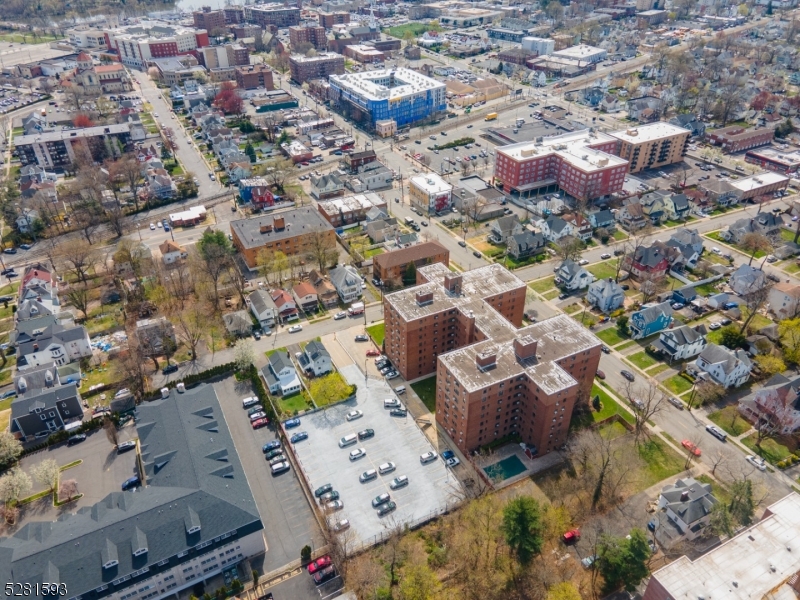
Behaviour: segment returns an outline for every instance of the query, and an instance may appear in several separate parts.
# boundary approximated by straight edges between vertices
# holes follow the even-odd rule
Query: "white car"
[[[711,252],[718,255],[721,255],[721,250],[717,247],[712,247]]]
[[[149,228],[150,226],[150,230],[155,230],[156,228],[156,227],[154,223],[150,223]]]
[[[291,326],[288,330],[289,333],[294,333],[302,331],[302,326],[300,325],[293,325],[295,326]]]
[[[712,330],[716,330],[721,328],[722,324],[718,322],[714,322],[709,325],[709,329]]]
[[[579,261],[579,265],[581,265],[581,266],[589,264],[589,261],[586,259],[582,259]]]
[[[605,254],[601,254],[600,258],[603,260],[610,259],[611,257],[611,255],[607,253],[603,253]]]
[[[350,461],[354,461],[359,459],[365,456],[366,452],[365,448],[359,448],[350,452],[349,457]]]
[[[430,451],[420,455],[420,461],[423,465],[433,461],[437,458],[438,454],[434,451]]]
[[[349,528],[350,524],[348,519],[343,519],[336,522],[333,526],[333,530],[336,532],[340,532],[345,530]]]
[[[766,463],[763,458],[752,455],[747,455],[746,460],[755,467],[761,471],[765,471],[767,467]]]
[[[347,413],[346,418],[347,421],[352,421],[362,417],[364,413],[360,410],[354,410]]]
[[[453,468],[460,464],[460,460],[459,459],[455,457],[450,457],[452,458],[447,459],[446,464],[448,467]]]

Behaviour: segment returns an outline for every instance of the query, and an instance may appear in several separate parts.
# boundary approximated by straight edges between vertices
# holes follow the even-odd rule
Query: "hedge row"
[[[456,148],[460,146],[464,146],[468,144],[472,144],[475,142],[474,138],[469,137],[465,137],[454,140],[445,144],[439,145],[435,145],[434,147],[439,150],[452,148]]]

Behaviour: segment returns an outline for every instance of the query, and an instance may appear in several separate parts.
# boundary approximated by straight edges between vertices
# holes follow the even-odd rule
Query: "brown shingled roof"
[[[387,269],[397,266],[404,265],[414,261],[425,259],[446,252],[449,259],[449,252],[442,244],[437,241],[430,241],[413,246],[378,255],[373,258],[374,264],[380,265],[382,268]]]

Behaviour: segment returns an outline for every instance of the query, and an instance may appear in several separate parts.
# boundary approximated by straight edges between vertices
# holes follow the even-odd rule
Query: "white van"
[[[400,406],[400,404],[398,400],[394,398],[390,398],[388,399],[384,399],[384,408],[395,408]]]
[[[396,469],[396,464],[392,461],[381,464],[378,469],[379,473],[382,475],[392,472]]]
[[[348,446],[352,445],[356,443],[358,438],[356,434],[348,434],[340,439],[339,444],[340,448],[344,448]]]
[[[406,387],[403,385],[396,387],[394,390],[396,394],[401,395],[405,393],[406,391]]]
[[[251,397],[247,397],[242,400],[242,404],[243,408],[248,408],[255,405],[259,403],[258,397],[252,396]]]

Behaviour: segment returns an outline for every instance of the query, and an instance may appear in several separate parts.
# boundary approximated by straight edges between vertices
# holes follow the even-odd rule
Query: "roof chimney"
[[[277,216],[273,218],[273,222],[275,230],[280,230],[284,229],[285,225],[285,222],[283,217],[277,217]]]
[[[271,232],[273,228],[272,224],[267,224],[265,225],[261,225],[260,228],[260,233],[262,233],[262,234]]]
[[[424,306],[430,304],[432,304],[433,300],[433,292],[431,291],[426,292],[418,291],[416,294],[416,301],[418,306]]]
[[[689,498],[689,491],[683,491],[681,495],[681,501],[687,501]]]
[[[476,364],[479,370],[484,371],[490,369],[496,365],[496,357],[497,359],[496,351],[492,350],[490,351],[480,352],[476,354]]]
[[[445,275],[444,280],[444,286],[447,291],[455,295],[460,295],[462,290],[463,278],[461,274],[457,274],[452,272]]]
[[[522,361],[537,357],[536,356],[536,352],[538,347],[538,341],[528,334],[514,340],[514,351],[517,358]]]

